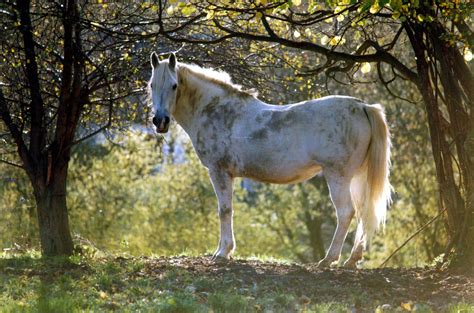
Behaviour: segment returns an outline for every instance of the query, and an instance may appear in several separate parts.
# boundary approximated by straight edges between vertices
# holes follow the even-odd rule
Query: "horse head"
[[[160,61],[156,53],[153,51],[150,57],[152,69],[152,74],[149,83],[149,92],[151,96],[153,115],[152,121],[155,126],[158,133],[166,133],[168,130],[170,122],[170,113],[172,111],[175,104],[178,84],[177,75],[177,60],[174,53],[171,54],[168,60]]]

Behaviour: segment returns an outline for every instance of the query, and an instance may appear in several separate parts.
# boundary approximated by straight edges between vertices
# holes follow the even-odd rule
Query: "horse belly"
[[[276,169],[268,168],[264,169],[260,168],[248,170],[243,176],[258,181],[268,183],[283,184],[287,184],[298,183],[309,179],[313,177],[321,171],[321,166],[317,165],[313,165],[304,168]]]
[[[273,151],[263,151],[256,148],[253,152],[246,155],[240,167],[240,170],[237,176],[247,177],[255,180],[263,182],[284,184],[301,182],[312,177],[321,171],[321,166],[309,157],[304,157],[305,151],[293,152],[287,151],[283,152]]]

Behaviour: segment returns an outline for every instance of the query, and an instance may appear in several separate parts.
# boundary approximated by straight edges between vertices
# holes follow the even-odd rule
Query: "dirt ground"
[[[263,295],[269,292],[275,292],[297,296],[301,302],[314,303],[328,303],[333,302],[342,303],[352,308],[352,312],[374,311],[377,307],[397,311],[426,311],[419,309],[424,307],[434,311],[445,311],[454,303],[461,303],[474,304],[474,280],[471,274],[467,275],[432,269],[396,269],[392,268],[347,270],[341,268],[319,269],[314,265],[286,264],[247,260],[233,260],[226,263],[213,263],[209,257],[176,257],[172,258],[143,258],[144,268],[135,274],[159,277],[172,270],[177,273],[175,278],[178,285],[184,276],[193,279],[207,279],[210,283],[192,287],[193,292],[206,292],[206,288],[213,288],[228,281],[240,290],[253,290],[257,293]]]

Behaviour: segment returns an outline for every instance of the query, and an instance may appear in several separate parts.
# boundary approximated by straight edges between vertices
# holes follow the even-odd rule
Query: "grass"
[[[461,302],[459,303],[450,305],[448,309],[450,313],[474,313],[474,305],[473,303],[469,303]]]
[[[242,277],[231,272],[219,276],[199,273],[189,269],[185,266],[159,265],[149,266],[153,259],[111,257],[104,258],[75,256],[68,258],[54,258],[44,259],[34,252],[27,254],[16,255],[6,254],[0,255],[0,312],[106,312],[110,311],[131,312],[290,312],[298,311],[309,312],[349,312],[354,308],[350,303],[365,301],[359,296],[360,288],[349,289],[351,301],[340,301],[336,291],[332,301],[310,294],[304,294],[281,281],[270,278],[264,278],[250,282],[244,281]],[[448,308],[448,312],[474,312],[474,304],[466,302],[452,303]],[[379,312],[400,312],[400,308],[385,310],[381,309],[377,301],[368,306]],[[425,304],[412,304],[421,312],[430,312],[435,311]],[[326,282],[318,281],[310,283],[322,285]]]

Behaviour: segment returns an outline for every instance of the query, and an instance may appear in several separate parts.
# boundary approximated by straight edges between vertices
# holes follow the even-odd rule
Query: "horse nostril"
[[[164,120],[165,125],[169,124],[170,120],[170,119],[167,115],[166,117],[165,115]]]

